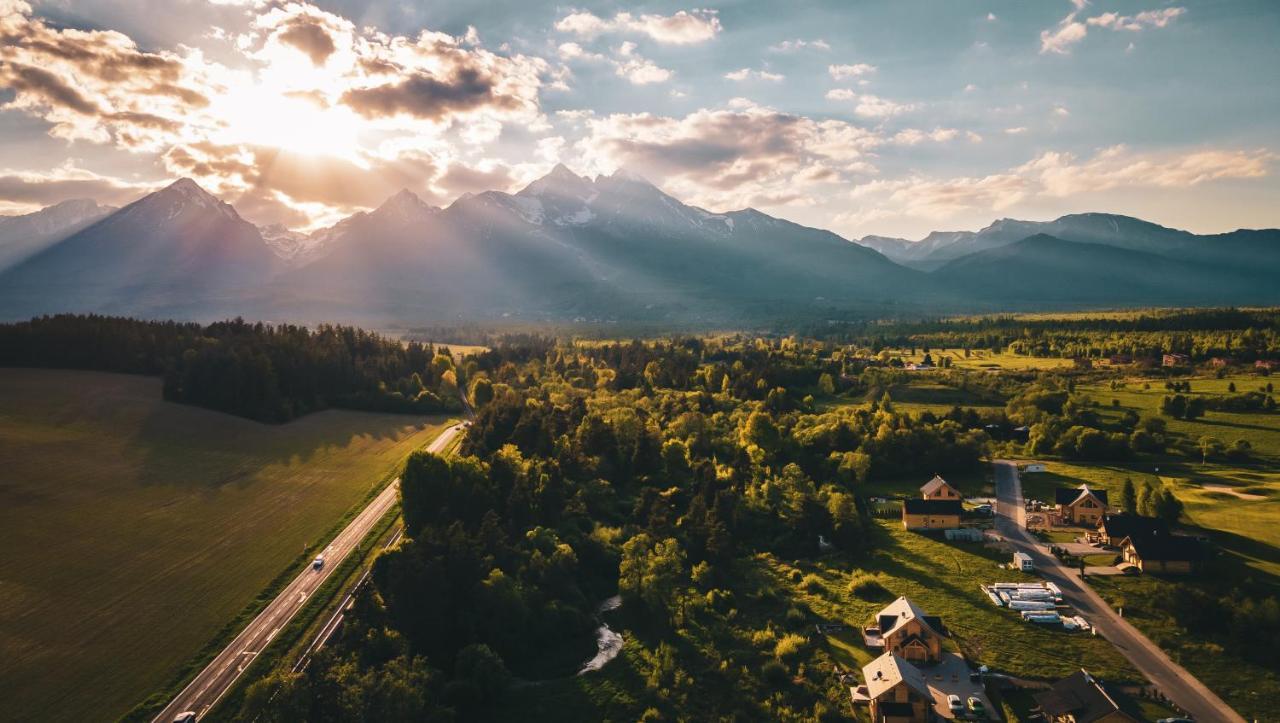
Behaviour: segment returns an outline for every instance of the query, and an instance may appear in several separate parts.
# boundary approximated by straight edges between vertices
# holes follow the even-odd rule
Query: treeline
[[[405,344],[351,327],[323,326],[313,330],[298,326],[251,323],[239,319],[206,325],[160,321],[147,321],[90,315],[60,315],[0,326],[0,366],[85,369],[162,376],[164,399],[201,406],[261,421],[277,423],[329,407],[426,414],[461,410],[459,370],[448,353],[420,343]]]

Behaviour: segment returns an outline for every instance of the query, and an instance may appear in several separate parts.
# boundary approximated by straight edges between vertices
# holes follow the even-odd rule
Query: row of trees
[[[298,326],[251,323],[238,319],[206,325],[147,321],[97,316],[60,315],[0,326],[0,365],[86,369],[164,376],[163,397],[267,422],[281,422],[329,407],[423,414],[461,410],[459,371],[449,353],[420,343],[403,344],[353,327],[323,326],[313,330]]]

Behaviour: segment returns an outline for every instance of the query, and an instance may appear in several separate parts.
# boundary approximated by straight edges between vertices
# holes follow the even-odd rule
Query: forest
[[[252,323],[239,319],[205,325],[167,321],[147,321],[91,315],[59,315],[0,325],[0,366],[67,368],[163,376],[163,398],[275,424],[330,407],[422,414],[461,411],[458,371],[449,352],[416,342],[403,344],[354,327],[323,326],[311,331],[301,326]]]

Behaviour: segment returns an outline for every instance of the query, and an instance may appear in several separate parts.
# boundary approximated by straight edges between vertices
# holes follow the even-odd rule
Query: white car
[[[948,696],[947,700],[950,710],[954,713],[960,713],[964,711],[964,705],[961,699],[958,695],[952,694]]]
[[[193,711],[186,711],[180,713],[173,719],[173,723],[195,723],[197,720],[197,714]]]
[[[318,570],[322,569],[324,564],[324,560],[322,556],[317,556],[314,560],[312,564],[313,570]]]

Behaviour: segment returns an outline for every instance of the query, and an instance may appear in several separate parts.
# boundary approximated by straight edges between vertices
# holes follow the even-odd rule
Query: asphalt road
[[[1019,550],[1031,555],[1039,572],[1043,577],[1059,586],[1065,600],[1085,618],[1167,697],[1198,721],[1245,723],[1245,719],[1233,711],[1215,694],[1182,667],[1173,661],[1156,645],[1114,611],[1085,583],[1080,580],[1078,572],[1067,568],[1038,544],[1025,530],[1025,510],[1016,466],[1012,462],[998,461],[994,463],[997,498],[997,529]]]
[[[202,718],[230,688],[253,659],[300,610],[311,593],[316,590],[396,503],[399,483],[398,478],[378,495],[322,552],[325,562],[319,571],[309,566],[296,578],[203,670],[153,719],[157,723],[170,723],[183,712],[192,711]],[[445,429],[426,449],[438,453],[445,449],[464,427],[461,423]]]

